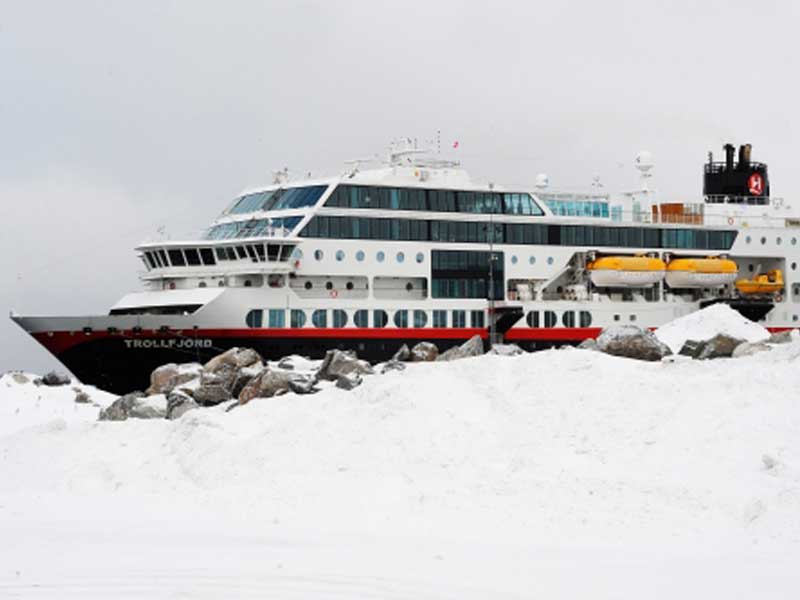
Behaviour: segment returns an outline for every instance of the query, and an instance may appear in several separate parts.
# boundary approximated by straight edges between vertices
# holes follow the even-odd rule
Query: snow
[[[178,420],[96,421],[97,407],[76,404],[64,389],[0,383],[0,532],[0,595],[69,598],[101,597],[156,598],[276,597],[285,598],[624,598],[797,597],[800,549],[800,341],[745,358],[647,363],[573,348],[513,356],[490,355],[451,362],[409,363],[405,370],[370,376],[352,392],[328,386],[317,394],[256,400],[226,413],[224,407],[190,411]]]
[[[750,342],[756,342],[766,340],[771,335],[767,329],[743,316],[726,304],[718,303],[669,322],[655,331],[656,337],[670,348],[673,353],[678,353],[687,340],[703,341],[708,340],[719,334],[723,334]]]

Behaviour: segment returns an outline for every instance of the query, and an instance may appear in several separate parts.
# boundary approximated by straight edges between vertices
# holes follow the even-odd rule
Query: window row
[[[712,250],[730,250],[736,237],[737,231],[698,229],[678,229],[651,227],[539,224],[509,224],[481,222],[477,223],[452,221],[340,217],[336,216],[315,216],[301,232],[300,237],[339,239],[369,239],[397,241],[435,241],[469,243],[487,243],[491,240],[495,243],[549,245],[624,247],[641,248],[670,248]]]
[[[400,188],[373,186],[339,185],[326,201],[325,206],[343,208],[365,208],[399,210],[478,213],[483,214],[503,214],[541,216],[543,211],[533,198],[527,193],[506,193],[448,190],[432,190],[413,188]]]
[[[312,206],[317,202],[327,189],[326,184],[316,186],[307,186],[295,188],[284,188],[276,190],[258,192],[245,195],[239,198],[227,212],[231,214],[240,214],[258,211],[278,210],[302,208]]]
[[[554,214],[560,216],[594,217],[609,218],[609,205],[607,201],[593,200],[579,200],[545,199],[544,201]]]
[[[247,238],[263,236],[289,235],[301,220],[302,216],[291,216],[293,217],[262,219],[252,219],[245,221],[223,223],[213,226],[207,230],[204,236],[205,239],[215,239]]]
[[[557,313],[554,311],[544,310],[546,311],[531,311],[527,313],[526,318],[527,325],[532,328],[552,328],[558,326],[559,320]],[[590,311],[565,311],[561,316],[561,326],[568,328],[573,328],[577,326],[583,328],[591,327],[592,317]]]
[[[212,266],[222,261],[247,260],[254,262],[287,262],[291,257],[296,245],[290,244],[245,244],[241,245],[212,248],[176,248],[160,249],[144,252],[142,258],[148,270],[159,268],[196,266]]]
[[[308,311],[300,309],[251,309],[245,317],[245,324],[251,328],[286,328],[288,312],[288,328],[303,328],[308,326],[315,328],[343,328],[351,325],[356,328],[385,328],[390,322],[390,316],[387,311],[380,309],[369,310],[365,309],[355,310],[351,317],[346,310],[338,309],[320,309]],[[449,326],[455,328],[486,328],[486,316],[484,310],[433,310],[431,324],[435,328],[445,328]],[[391,320],[395,328],[426,328],[429,322],[429,313],[423,310],[401,310],[392,311]]]

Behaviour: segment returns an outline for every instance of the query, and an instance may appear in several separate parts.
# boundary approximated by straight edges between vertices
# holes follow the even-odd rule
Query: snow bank
[[[656,337],[670,348],[674,354],[679,352],[686,340],[704,341],[710,339],[719,334],[723,334],[750,342],[764,341],[771,335],[767,329],[743,316],[726,304],[718,303],[669,322],[655,331]]]

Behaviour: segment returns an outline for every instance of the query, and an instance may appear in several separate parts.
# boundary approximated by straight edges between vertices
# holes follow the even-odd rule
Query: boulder
[[[266,398],[281,394],[290,391],[290,382],[295,374],[273,369],[265,368],[260,374],[256,376],[243,388],[238,397],[238,404],[243,405],[256,398]]]
[[[170,363],[159,367],[152,372],[150,380],[152,385],[144,392],[148,395],[163,394],[167,394],[177,387],[189,382],[199,377],[202,371],[202,366],[197,363],[180,364]]]
[[[793,334],[793,330],[787,330],[780,332],[774,333],[770,335],[766,342],[772,344],[777,344],[788,343],[792,342],[795,337]]]
[[[743,344],[745,340],[732,337],[725,334],[719,334],[704,343],[705,344],[697,357],[702,360],[726,357],[730,357],[737,346]]]
[[[66,375],[51,371],[42,377],[40,381],[42,385],[49,386],[58,386],[69,385],[71,381],[70,377]]]
[[[347,390],[351,390],[359,386],[363,381],[361,376],[358,373],[352,372],[347,374],[342,374],[337,377],[335,386],[340,389]]]
[[[403,371],[406,367],[405,363],[392,359],[382,365],[380,369],[380,373],[383,374],[387,373],[391,371]]]
[[[292,374],[289,378],[289,390],[297,394],[309,394],[318,391],[316,384],[317,382],[315,378],[311,376],[298,374]]]
[[[452,347],[437,357],[436,361],[451,361],[469,357],[480,356],[484,353],[483,341],[479,335],[475,335],[459,346]]]
[[[494,344],[491,348],[487,354],[503,356],[516,356],[520,355],[525,354],[525,351],[516,344]]]
[[[633,325],[620,325],[610,327],[603,330],[596,340],[598,350],[607,354],[647,361],[659,361],[666,356],[672,354],[668,346],[658,340],[652,332]]]
[[[410,359],[411,353],[408,346],[405,344],[403,344],[392,357],[391,361],[401,362],[403,361],[407,361]]]
[[[323,361],[317,373],[319,379],[334,381],[341,375],[348,375],[352,373],[362,375],[375,373],[373,369],[367,361],[359,360],[354,353],[336,349],[327,351]]]
[[[13,381],[18,384],[26,384],[30,382],[27,376],[20,372],[11,372],[10,375]]]
[[[598,346],[597,341],[593,338],[587,338],[580,343],[577,347],[580,349],[590,350],[594,351],[598,351]]]
[[[692,340],[690,339],[685,341],[678,353],[680,355],[698,359],[706,345],[706,341],[700,340]]]
[[[435,361],[439,354],[438,346],[430,342],[418,342],[411,350],[411,360],[414,362],[428,362]]]
[[[225,366],[229,366],[238,369],[254,365],[263,362],[262,358],[256,351],[249,348],[240,348],[234,347],[208,361],[203,368],[205,372],[212,373]]]
[[[80,390],[76,390],[76,395],[73,402],[80,404],[91,404],[92,402],[91,397],[84,391]]]
[[[232,399],[232,389],[219,384],[206,384],[200,386],[193,391],[193,398],[200,406],[213,406]]]
[[[770,346],[766,343],[762,342],[745,342],[735,347],[731,355],[732,358],[738,358],[748,356],[762,352],[771,350]]]
[[[170,420],[174,420],[179,418],[189,411],[199,408],[199,406],[193,398],[187,394],[178,390],[173,390],[167,397],[167,403],[166,418]]]
[[[204,368],[201,374],[198,387],[193,391],[192,396],[200,405],[209,406],[218,404],[234,397],[234,392],[240,371],[231,361],[226,363],[219,363],[214,371],[209,371]]]
[[[114,421],[123,421],[129,418],[149,419],[152,418],[165,418],[167,410],[167,400],[165,396],[161,395],[155,395],[146,398],[142,392],[134,392],[125,395],[119,398],[106,408],[101,410],[99,416],[99,420]]]

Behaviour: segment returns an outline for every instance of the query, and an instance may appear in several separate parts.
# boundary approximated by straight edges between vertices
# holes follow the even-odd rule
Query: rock
[[[772,456],[768,454],[764,454],[762,457],[762,462],[767,470],[771,470],[779,465],[779,461]]]
[[[428,362],[435,361],[439,354],[438,346],[430,342],[418,342],[411,350],[411,360],[414,362]]]
[[[345,390],[351,390],[359,386],[363,381],[361,376],[355,372],[351,372],[351,373],[339,375],[336,380],[336,387]]]
[[[314,377],[297,374],[292,374],[289,379],[289,390],[298,394],[309,394],[318,391],[316,384],[316,380]]]
[[[368,362],[363,360],[359,360],[354,353],[336,349],[327,351],[323,361],[317,373],[319,379],[334,381],[341,375],[347,375],[354,373],[361,375],[369,374],[373,374],[374,370]]]
[[[680,355],[689,357],[695,359],[699,357],[706,345],[706,342],[701,340],[686,340],[678,353]]]
[[[403,344],[392,357],[391,361],[399,362],[406,361],[410,359],[411,353],[407,345]]]
[[[158,418],[162,418],[166,416],[167,408],[167,401],[166,397],[162,395],[158,395],[147,397],[141,392],[135,392],[124,395],[116,400],[108,407],[100,411],[99,420],[116,421],[123,421],[129,418],[138,418],[143,419]]]
[[[49,372],[41,378],[41,384],[48,386],[59,386],[68,385],[71,383],[71,379],[66,375],[52,371]]]
[[[393,359],[381,365],[380,373],[383,374],[387,373],[391,371],[401,371],[405,369],[406,365],[402,362]]]
[[[92,402],[91,398],[86,392],[81,390],[77,390],[74,400],[75,403],[84,404],[91,404]]]
[[[160,366],[151,373],[151,386],[144,392],[148,395],[163,394],[167,394],[177,387],[189,382],[199,377],[202,371],[202,366],[197,363],[190,363],[178,365],[173,363]]]
[[[197,403],[203,406],[214,406],[232,398],[231,389],[219,384],[208,384],[199,386],[193,393],[193,397]]]
[[[290,381],[296,377],[295,374],[273,369],[265,368],[260,374],[256,376],[243,388],[238,397],[238,404],[243,405],[256,398],[268,398],[290,390]]]
[[[167,403],[166,418],[170,420],[174,420],[179,418],[189,411],[199,408],[198,404],[192,397],[185,393],[174,389],[167,397]]]
[[[770,346],[766,343],[762,342],[745,342],[738,345],[733,351],[731,355],[732,358],[738,358],[748,356],[762,352],[771,350]]]
[[[652,332],[633,325],[619,325],[604,329],[596,340],[598,349],[606,354],[648,361],[658,361],[671,354],[670,348],[658,340]]]
[[[18,384],[26,384],[30,382],[27,376],[20,372],[14,372],[10,374],[13,381]]]
[[[240,348],[234,347],[208,361],[203,368],[205,372],[213,373],[221,368],[225,365],[239,369],[251,366],[257,363],[263,362],[262,358],[256,351],[249,348]]]
[[[577,347],[580,349],[590,350],[595,351],[599,351],[597,341],[593,338],[587,338],[580,343]]]
[[[307,357],[294,354],[284,357],[279,360],[276,366],[281,369],[299,371],[313,371],[317,369],[321,361],[317,360],[313,360]]]
[[[766,343],[775,344],[779,344],[788,343],[792,342],[795,337],[792,330],[788,330],[784,331],[771,334],[769,338],[766,341]]]
[[[479,335],[476,335],[471,338],[459,346],[452,347],[437,357],[436,361],[451,361],[469,357],[480,356],[484,353],[483,341]]]
[[[280,359],[277,365],[279,369],[280,368],[286,370],[294,370],[295,368],[294,362],[291,357],[286,356]]]
[[[744,340],[736,338],[723,334],[719,334],[706,341],[704,346],[697,357],[702,360],[718,358],[731,356],[736,347],[744,343]]]
[[[516,356],[520,355],[525,354],[525,351],[521,349],[518,345],[514,344],[494,344],[491,348],[487,354],[503,356]]]
[[[214,371],[208,371],[204,369],[200,378],[199,387],[193,391],[192,395],[196,402],[205,406],[215,405],[235,397],[233,394],[240,371],[231,361],[224,363],[219,363]]]

